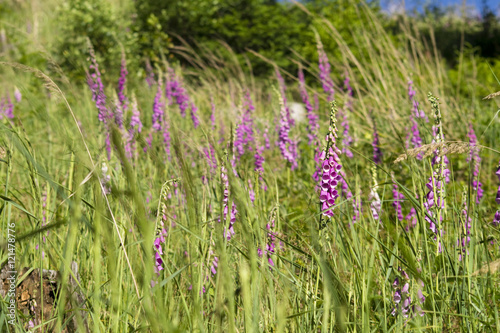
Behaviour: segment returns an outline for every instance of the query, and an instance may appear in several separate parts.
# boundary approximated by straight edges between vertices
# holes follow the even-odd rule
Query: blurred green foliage
[[[67,75],[82,79],[88,65],[87,37],[93,43],[102,72],[108,71],[106,77],[115,78],[119,72],[122,49],[126,53],[129,72],[143,75],[144,61],[151,60],[153,65],[164,57],[187,66],[193,65],[193,60],[185,55],[190,54],[202,58],[217,54],[227,58],[231,56],[220,42],[227,43],[244,69],[248,68],[247,63],[251,64],[252,75],[264,77],[272,73],[273,67],[269,60],[296,76],[298,60],[312,65],[318,63],[315,30],[319,35],[332,64],[343,62],[337,42],[339,37],[347,44],[355,56],[368,52],[355,45],[353,36],[362,34],[370,19],[361,14],[360,7],[366,5],[396,41],[406,31],[402,27],[407,19],[413,20],[424,43],[432,48],[434,38],[437,49],[449,65],[450,72],[460,78],[459,70],[476,69],[478,77],[493,80],[489,66],[498,67],[496,60],[500,54],[500,22],[490,9],[484,8],[481,17],[460,16],[457,12],[447,11],[439,7],[427,7],[423,12],[405,16],[389,15],[383,12],[378,1],[369,1],[365,4],[348,0],[303,0],[300,6],[288,1],[266,0],[145,0],[141,1],[87,0],[49,0],[43,5],[44,10],[53,10],[56,17],[43,46],[56,61]],[[2,51],[8,53],[10,59],[40,68],[45,60],[38,50],[29,48],[24,36],[13,26],[5,23],[17,19],[19,25],[27,26],[33,11],[39,10],[27,1],[7,0],[0,3],[0,29],[6,32],[9,43],[15,47],[2,46]],[[329,21],[339,35],[332,39],[332,29],[324,23]],[[467,51],[466,56],[459,58],[460,45]],[[468,90],[466,83],[459,80],[462,92]],[[192,47],[192,51],[186,52],[185,45]],[[343,68],[336,71],[342,74]]]
[[[137,35],[130,30],[131,20],[130,14],[113,11],[109,2],[98,0],[67,0],[57,7],[57,15],[60,19],[58,26],[60,32],[55,36],[54,49],[59,65],[67,72],[80,75],[84,73],[82,69],[89,65],[86,60],[88,56],[88,47],[87,38],[91,41],[102,68],[101,71],[112,70],[117,74],[119,70],[122,50],[132,57],[127,61],[135,60],[134,56],[140,51],[137,44]]]
[[[253,69],[253,74],[258,76],[269,73],[272,67],[264,60],[247,51],[252,50],[287,70],[297,72],[292,60],[294,50],[313,63],[317,61],[316,42],[313,31],[313,26],[323,36],[327,33],[324,26],[298,6],[292,3],[272,0],[204,0],[172,1],[151,0],[136,2],[137,19],[136,26],[138,31],[156,32],[161,27],[162,31],[178,39],[186,40],[191,45],[197,42],[200,47],[207,47],[213,50],[221,45],[216,41],[225,41],[238,56],[243,65],[246,57],[250,57]],[[365,23],[356,13],[356,9],[348,0],[328,1],[313,0],[304,3],[305,9],[329,19],[347,41],[351,40],[352,29]],[[324,45],[328,53],[335,54],[335,45]],[[143,39],[145,49],[154,49],[153,43]],[[153,17],[157,25],[149,24]],[[179,56],[180,61],[186,60]]]

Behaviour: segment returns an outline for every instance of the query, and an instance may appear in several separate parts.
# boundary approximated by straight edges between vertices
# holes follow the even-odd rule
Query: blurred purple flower
[[[413,148],[417,148],[422,146],[422,139],[418,128],[418,124],[416,120],[414,118],[412,114],[410,117],[410,121],[412,125],[411,130],[411,142],[413,146]],[[421,152],[415,157],[420,160],[423,158],[423,153]]]
[[[253,189],[252,183],[250,177],[248,180],[248,187],[249,197],[252,203],[255,201],[255,191]]]
[[[267,231],[267,236],[266,253],[268,258],[268,262],[271,267],[268,268],[272,269],[275,265],[273,261],[271,256],[275,254],[276,248],[276,236],[274,231],[273,231],[275,227],[275,217],[274,214],[271,218],[270,222],[267,223],[266,228],[268,232]]]
[[[398,186],[393,180],[393,191],[392,189],[393,197],[393,201],[392,206],[395,208],[397,217],[399,221],[403,221],[404,217],[402,211],[401,201],[405,198],[403,194],[398,191]]]
[[[416,119],[420,118],[424,120],[427,122],[429,121],[428,118],[423,110],[419,110],[419,104],[415,99],[416,92],[413,88],[413,81],[409,80],[411,81],[408,81],[408,93],[409,99],[412,104],[413,108],[413,113]]]
[[[324,92],[327,94],[327,101],[329,102],[333,101],[334,97],[334,85],[332,80],[330,76],[331,67],[327,56],[325,52],[322,44],[320,40],[318,39],[317,47],[318,53],[319,65],[318,63],[320,81],[322,84]]]
[[[219,261],[218,257],[215,256],[212,262],[212,264],[210,270],[212,274],[212,276],[215,276],[217,272],[218,262]]]
[[[102,82],[101,75],[95,54],[93,48],[89,45],[89,50],[91,63],[89,67],[90,71],[94,71],[91,74],[87,71],[87,82],[92,93],[92,99],[95,103],[98,110],[98,119],[102,122],[107,123],[107,118],[113,118],[106,106],[106,96],[104,90],[104,86]]]
[[[18,90],[17,86],[14,92],[14,97],[17,103],[20,103],[22,99],[22,95],[19,89]]]
[[[130,122],[130,126],[128,131],[127,142],[126,140],[125,150],[128,158],[131,159],[134,154],[136,149],[134,139],[135,133],[141,133],[143,125],[140,119],[140,112],[138,108],[137,102],[134,95],[131,108],[132,114]]]
[[[267,126],[265,130],[264,129],[264,134],[263,134],[265,145],[265,149],[269,150],[271,149],[269,137],[268,130]]]
[[[254,156],[255,160],[255,171],[262,173],[264,172],[263,164],[265,160],[263,156],[264,147],[262,146],[257,146],[256,148],[256,152]]]
[[[124,111],[121,106],[119,101],[116,95],[114,97],[114,104],[115,108],[114,117],[115,123],[121,130],[123,127],[123,119]]]
[[[153,105],[152,124],[152,128],[157,132],[161,131],[164,115],[164,105],[162,99],[162,90],[161,81],[159,81],[158,84],[157,88],[157,92],[154,99]]]
[[[169,99],[169,105],[173,104],[171,103],[174,98],[176,103],[179,107],[182,118],[186,116],[186,111],[189,106],[189,97],[182,84],[179,77],[177,77],[173,69],[170,67],[168,74],[167,80],[169,84],[166,87],[166,95]]]
[[[478,204],[482,197],[483,197],[483,193],[482,184],[479,179],[479,171],[481,160],[478,149],[477,144],[477,138],[474,131],[472,124],[470,122],[469,126],[469,130],[468,134],[470,146],[470,153],[467,159],[467,162],[473,162],[473,168],[472,186],[473,190],[477,193],[476,196],[476,203]]]
[[[191,116],[193,123],[193,125],[195,129],[199,126],[199,121],[197,115],[197,113],[198,109],[193,102],[191,102]]]
[[[319,117],[314,113],[313,108],[310,102],[305,82],[304,74],[302,68],[303,67],[299,67],[298,77],[299,81],[299,87],[301,96],[307,112],[308,124],[307,128],[308,132],[309,144],[315,143],[317,137],[319,129],[318,119]]]
[[[292,171],[298,166],[295,158],[296,156],[296,151],[294,148],[294,142],[289,138],[290,126],[287,115],[287,110],[284,103],[283,97],[281,96],[280,106],[281,106],[280,118],[278,134],[278,146],[283,157],[286,161],[290,162]]]
[[[495,213],[493,221],[493,225],[496,227],[500,225],[500,210],[499,210]]]
[[[236,208],[236,205],[233,201],[231,206],[230,220],[229,227],[227,231],[226,232],[226,228],[224,228],[224,237],[229,241],[235,235],[234,228],[234,224],[236,220],[236,215],[238,212]]]
[[[125,55],[124,53],[122,54],[120,75],[118,83],[118,98],[120,107],[122,111],[126,111],[128,107],[128,101],[124,93],[125,89],[126,81],[126,77],[128,73],[126,66],[126,62]]]
[[[279,69],[276,65],[275,69],[275,73],[279,84],[281,97],[283,101],[283,103],[286,113],[286,119],[288,123],[288,126],[291,127],[294,125],[294,121],[291,117],[290,112],[287,101],[286,92],[286,85],[284,80],[281,74]]]
[[[2,101],[2,107],[0,107],[0,109],[5,117],[12,119],[14,118],[14,114],[13,112],[14,106],[12,102],[9,94],[7,93],[5,98],[5,102],[3,98]]]
[[[252,114],[255,109],[249,92],[247,91],[244,96],[243,103],[243,111],[239,122],[235,130],[235,139],[234,144],[237,154],[238,161],[245,152],[245,150],[252,151],[252,147],[254,142],[254,134]]]

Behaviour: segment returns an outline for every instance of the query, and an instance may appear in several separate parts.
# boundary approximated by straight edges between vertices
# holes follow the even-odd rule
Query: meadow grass
[[[74,317],[77,331],[238,332],[495,331],[499,330],[497,265],[485,266],[499,259],[498,228],[492,221],[498,208],[494,197],[499,183],[494,174],[500,157],[497,145],[499,135],[495,99],[484,101],[476,95],[461,96],[435,49],[417,37],[410,21],[401,27],[407,32],[396,42],[367,8],[360,6],[357,14],[369,18],[369,26],[352,28],[356,45],[347,45],[333,25],[315,16],[336,43],[343,61],[331,61],[336,103],[349,120],[353,158],[339,154],[346,186],[335,202],[332,219],[321,213],[319,184],[312,177],[318,166],[315,157],[329,131],[331,102],[321,86],[319,67],[298,55],[296,61],[305,68],[309,97],[318,96],[315,112],[319,118],[319,145],[307,141],[307,119],[290,127],[291,140],[299,139],[297,165],[294,169],[279,151],[280,111],[284,108],[283,99],[300,101],[297,73],[281,72],[288,84],[285,94],[276,77],[256,81],[248,68],[241,68],[223,45],[220,54],[199,53],[186,45],[177,49],[194,65],[187,71],[165,61],[154,68],[155,83],[150,87],[144,79],[129,72],[125,94],[129,103],[125,111],[123,128],[110,121],[105,125],[98,120],[98,110],[86,82],[71,82],[56,68],[49,77],[41,70],[4,60],[2,64],[2,86],[13,92],[16,85],[22,94],[22,101],[14,103],[14,119],[3,117],[0,130],[2,188],[2,233],[15,222],[17,268],[53,269],[61,273],[55,310],[38,318],[18,314],[15,326],[7,325],[7,297],[1,302],[0,331],[27,332],[30,319],[37,332],[68,330]],[[197,105],[200,125],[195,129],[189,113],[183,118],[175,99],[170,103],[164,92],[173,72],[182,80],[191,101]],[[430,121],[416,119],[424,147],[413,150],[404,145],[412,125],[412,105],[408,96],[408,80],[416,90],[415,99]],[[250,113],[255,138],[238,159],[236,131],[248,106],[247,91],[255,109]],[[136,99],[144,129],[132,137],[135,148],[131,157],[126,149],[127,131],[131,122],[133,95]],[[169,152],[162,132],[152,130],[153,105],[160,80],[164,130],[168,123]],[[473,187],[475,164],[466,159],[474,151],[481,157],[479,176],[485,196],[476,204],[477,191]],[[103,75],[108,110],[118,111],[113,99],[117,86]],[[255,171],[255,151],[265,144],[264,130],[268,129],[270,149],[263,149],[263,171]],[[380,163],[374,163],[372,144],[375,126],[379,135]],[[68,287],[74,279],[85,302],[79,302]],[[338,147],[342,148],[345,124],[338,118]],[[430,193],[444,202],[443,206],[426,207]],[[469,145],[469,122],[479,138],[476,146]],[[439,107],[443,132],[432,133]],[[6,242],[0,244],[0,265],[7,261]],[[341,84],[346,74],[351,79],[352,97]],[[400,219],[393,205],[400,200],[404,219]],[[157,239],[161,240],[160,264],[155,257]],[[470,73],[463,73],[463,79],[479,85]],[[428,101],[427,92],[439,97],[439,104]],[[72,261],[78,264],[79,281],[71,269]],[[405,199],[393,198],[394,184]],[[438,225],[438,233],[429,229],[429,220]],[[449,183],[445,183],[445,168],[450,169]],[[111,151],[109,160],[106,151],[107,134]],[[234,223],[234,236],[225,237]],[[403,153],[407,158],[393,163]],[[406,219],[413,207],[414,217]],[[429,156],[417,159],[423,151]]]

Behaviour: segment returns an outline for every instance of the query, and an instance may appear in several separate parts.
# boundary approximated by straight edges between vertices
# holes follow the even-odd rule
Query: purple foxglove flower
[[[157,270],[158,275],[159,275],[161,270],[163,270],[162,263],[163,265],[163,261],[160,254],[157,252],[155,252],[156,272]]]
[[[271,255],[275,254],[276,248],[275,243],[276,245],[276,236],[274,231],[273,231],[275,227],[275,216],[273,215],[270,221],[266,226],[267,230],[268,230],[267,234],[267,238],[266,253],[268,258],[268,262],[271,267],[270,268],[274,267],[274,263],[271,257]]]
[[[277,79],[279,83],[281,97],[283,101],[284,106],[286,113],[286,119],[288,123],[289,127],[291,127],[294,125],[294,121],[291,117],[290,112],[287,101],[286,92],[286,85],[284,80],[280,73],[279,68],[275,66],[275,72]]]
[[[449,182],[449,169],[445,166],[449,163],[446,156],[439,156],[439,149],[437,149],[434,157],[432,160],[433,172],[426,186],[430,189],[426,196],[427,201],[423,203],[427,211],[425,218],[425,220],[429,222],[430,228],[436,236],[434,237],[437,239],[441,233],[439,225],[443,219],[441,212],[445,208],[445,203],[444,199],[445,195],[445,183]],[[442,132],[441,117],[438,100],[430,92],[428,98],[431,103],[436,121],[436,125],[432,128],[435,135],[433,142],[438,143],[444,142],[444,137]],[[441,245],[438,239],[437,244],[439,253]]]
[[[176,103],[179,107],[182,118],[186,116],[186,111],[189,106],[189,97],[182,84],[179,77],[177,77],[174,71],[170,67],[169,71],[169,75],[168,80],[170,84],[165,87],[169,90],[166,91],[167,98],[169,95],[171,99],[175,99]],[[193,121],[194,123],[194,118]]]
[[[418,292],[418,297],[421,304],[423,304],[425,301],[425,296],[423,294],[421,289],[419,289]]]
[[[407,282],[403,287],[401,291],[403,295],[404,294],[408,294],[409,290],[409,285]]]
[[[211,267],[210,269],[213,277],[214,276],[215,276],[217,272],[216,269],[218,266],[218,257],[214,257],[214,261],[213,259]]]
[[[143,149],[145,153],[146,151],[147,153],[148,149],[151,149],[152,145],[153,136],[151,131],[148,136],[147,134],[146,138],[145,136],[145,140],[147,144]]]
[[[268,257],[268,262],[271,267],[275,267],[273,266],[275,265],[271,257]]]
[[[234,145],[236,149],[238,161],[245,152],[245,150],[251,151],[254,141],[254,135],[252,115],[254,108],[252,100],[248,91],[247,91],[244,98],[243,105],[243,112],[241,117],[240,122],[236,128],[235,133],[235,138]]]
[[[419,118],[423,119],[427,122],[429,121],[428,118],[423,110],[419,110],[419,104],[415,99],[416,92],[413,88],[413,83],[410,79],[410,81],[408,81],[408,93],[409,99],[412,104],[413,108],[413,114],[417,119]]]
[[[253,106],[253,101],[251,97],[250,92],[247,90],[244,96],[243,103],[243,109],[244,109],[246,114],[252,114],[255,109],[254,104]]]
[[[407,274],[405,270],[403,270],[399,265],[398,269],[398,273],[399,271],[403,277],[407,280],[409,280],[410,279],[408,274]]]
[[[162,101],[162,93],[161,80],[158,85],[157,90],[153,104],[152,124],[152,128],[157,132],[161,131],[164,115],[164,105]]]
[[[255,200],[255,193],[253,189],[252,182],[251,184],[251,179],[248,179],[248,187],[249,185],[248,190],[250,199],[253,204]]]
[[[111,143],[110,132],[106,125],[107,130],[106,130],[105,147],[106,145],[107,158],[109,162],[111,158],[111,149],[112,151]]]
[[[416,226],[417,222],[416,211],[414,207],[411,207],[409,214],[404,219],[408,221],[408,223],[405,229],[407,230],[405,231],[409,231],[410,227],[414,228]]]
[[[360,216],[361,208],[361,199],[359,198],[353,197],[353,213],[352,222],[355,223],[359,220]]]
[[[499,210],[495,213],[493,221],[493,224],[496,228],[500,223],[500,210]]]
[[[401,294],[399,290],[396,290],[394,294],[394,301],[397,305],[401,300]]]
[[[124,93],[126,82],[126,77],[128,73],[126,66],[126,62],[125,55],[123,52],[122,56],[121,65],[120,75],[118,85],[118,95],[119,105],[121,110],[124,111],[128,108],[128,101]]]
[[[330,75],[331,66],[330,66],[328,58],[323,48],[322,42],[318,39],[317,47],[318,51],[319,66],[319,74],[320,80],[322,84],[324,92],[327,94],[327,98],[328,102],[334,101],[334,85]]]
[[[271,149],[269,137],[268,130],[267,126],[265,130],[264,129],[264,134],[263,134],[265,145],[265,149],[269,150]]]
[[[209,143],[207,148],[204,149],[204,153],[208,164],[210,168],[214,171],[217,169],[217,161],[216,157],[215,150],[211,144]]]
[[[409,317],[408,316],[408,314],[407,314],[410,310],[411,301],[411,297],[408,296],[403,302],[402,307],[402,313],[405,318]]]
[[[409,144],[408,143],[411,142],[414,149],[422,146],[422,139],[418,128],[418,124],[415,119],[412,113],[410,116],[411,130],[412,131],[408,133],[407,139],[407,149],[409,148]],[[417,159],[421,160],[423,157],[423,153],[419,153],[416,157]]]
[[[114,119],[117,126],[121,129],[123,128],[123,113],[124,115],[123,109],[116,95],[114,97],[114,107],[115,105]]]
[[[281,109],[280,116],[281,116],[279,125],[280,125],[278,132],[278,146],[284,159],[291,163],[291,169],[294,170],[297,166],[297,162],[295,159],[294,142],[290,139],[289,135],[290,127],[290,122],[288,121],[287,110],[284,103],[285,103],[282,96],[280,101]]]
[[[500,204],[500,187],[499,185],[496,196],[495,201],[497,204]]]
[[[326,148],[317,156],[321,164],[321,173],[317,172],[315,176],[321,175],[321,181],[319,185],[321,190],[320,197],[320,203],[322,215],[330,218],[334,216],[333,209],[336,198],[340,195],[336,188],[338,184],[343,178],[340,173],[342,168],[339,156],[341,153],[336,144],[337,131],[336,122],[336,114],[337,110],[335,102],[332,102],[331,108],[329,132],[326,137]]]
[[[314,97],[314,111],[317,113],[319,110],[319,98],[317,92],[315,92],[313,99]]]
[[[137,133],[141,133],[143,125],[140,118],[140,112],[138,108],[137,102],[134,97],[132,105],[132,114],[130,122],[130,128],[136,129]]]
[[[228,171],[225,166],[224,163],[221,163],[221,180],[223,187],[223,221],[225,221],[227,216],[228,208],[229,190]]]
[[[165,244],[166,240],[165,236],[167,236],[166,224],[167,220],[166,211],[166,206],[164,202],[162,202],[161,207],[161,212],[158,212],[159,216],[160,216],[159,223],[156,230],[156,237],[153,243],[154,247],[155,256],[156,264],[156,271],[158,275],[163,268],[162,266],[163,262],[161,256],[163,253],[162,245],[160,244]],[[166,198],[162,195],[159,200],[165,200]],[[175,213],[173,218],[176,218]]]
[[[470,145],[470,153],[467,159],[467,162],[473,162],[473,175],[472,186],[473,190],[477,193],[476,196],[477,205],[483,196],[483,191],[481,182],[479,180],[479,169],[481,160],[477,146],[477,138],[474,131],[472,124],[469,124],[469,130],[468,134]]]
[[[13,110],[14,106],[10,98],[10,95],[7,93],[5,100],[5,103],[3,111],[4,115],[8,118],[13,120],[14,116]]]
[[[93,71],[92,75],[87,72],[87,82],[92,93],[92,99],[95,103],[98,110],[98,119],[102,122],[106,123],[108,119],[113,117],[110,110],[107,109],[106,104],[106,96],[104,92],[104,86],[102,82],[101,75],[93,48],[89,46],[89,49],[91,64],[89,67],[90,71]]]
[[[291,166],[291,170],[293,171],[294,170],[298,167],[299,153],[298,146],[300,142],[300,139],[296,137],[294,140],[290,140],[290,144],[289,149],[291,155],[294,162]]]
[[[399,220],[399,221],[403,221],[404,217],[402,213],[401,200],[404,200],[404,195],[398,191],[398,187],[396,183],[394,181],[392,193],[393,193],[393,200],[392,206],[395,208],[397,216]]]
[[[369,195],[369,199],[371,202],[370,207],[373,217],[375,220],[379,220],[380,216],[381,206],[381,200],[378,194],[374,186],[374,188],[372,188]]]
[[[17,86],[14,92],[14,97],[17,103],[20,103],[22,99],[22,95],[19,89],[18,90]]]
[[[238,212],[236,208],[236,204],[233,202],[232,204],[230,216],[230,222],[228,230],[227,231],[225,227],[224,230],[224,236],[228,241],[231,240],[232,236],[234,236],[235,232],[234,231],[234,227],[233,227],[236,220],[236,215]]]
[[[261,173],[261,175],[264,171],[263,164],[265,161],[264,157],[263,156],[264,147],[262,146],[257,146],[255,156],[254,154],[255,162],[255,168],[254,170]]]
[[[191,103],[191,116],[193,123],[194,128],[196,129],[199,125],[199,121],[197,116],[197,112],[198,108],[196,107],[194,103]]]

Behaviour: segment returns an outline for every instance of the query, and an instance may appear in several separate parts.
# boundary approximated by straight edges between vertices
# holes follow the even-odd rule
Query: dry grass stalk
[[[485,265],[481,268],[473,273],[472,276],[476,276],[480,274],[483,275],[489,273],[493,274],[497,272],[500,268],[500,259],[498,259]]]
[[[500,91],[490,94],[483,98],[483,100],[491,99],[496,97],[499,96],[500,96]]]
[[[434,156],[435,152],[438,151],[438,156],[443,156],[449,154],[457,154],[468,153],[476,149],[480,149],[480,146],[472,146],[466,142],[449,142],[433,143],[429,144],[416,148],[408,150],[406,154],[399,155],[393,163],[398,163],[411,157],[416,157],[422,153],[423,158],[426,158],[430,156]]]

